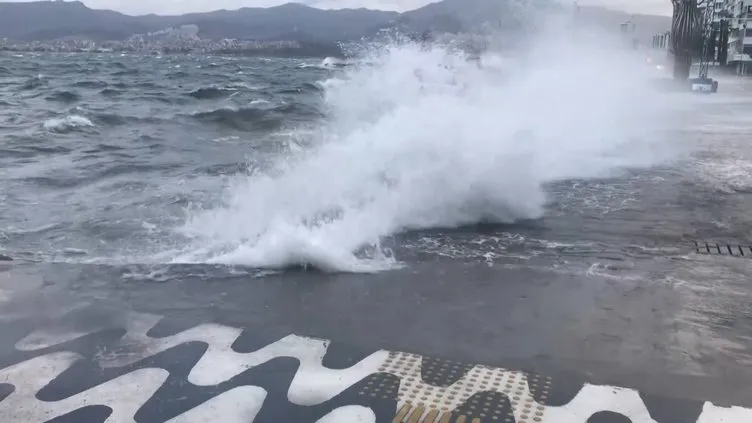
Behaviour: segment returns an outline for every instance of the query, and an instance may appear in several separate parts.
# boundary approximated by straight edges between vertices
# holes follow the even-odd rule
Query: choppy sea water
[[[569,57],[546,57],[546,67],[529,60],[521,65],[498,55],[486,55],[482,68],[446,51],[395,45],[343,67],[319,60],[178,56],[3,54],[0,63],[0,251],[20,262],[94,263],[168,269],[192,266],[258,275],[270,270],[312,267],[327,271],[403,271],[420,262],[443,266],[531,266],[611,277],[650,277],[666,281],[689,278],[713,259],[693,255],[693,239],[746,243],[752,234],[752,148],[748,141],[752,100],[742,82],[731,80],[714,96],[656,93],[643,81],[656,75],[632,56],[607,58],[587,50],[567,52],[581,55],[581,65],[573,66]],[[641,71],[614,79],[614,59]],[[729,272],[744,278],[747,264],[735,264]],[[589,80],[588,91],[566,81]]]

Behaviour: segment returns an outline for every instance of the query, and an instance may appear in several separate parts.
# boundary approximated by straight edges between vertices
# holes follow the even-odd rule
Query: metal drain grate
[[[752,246],[748,245],[744,245],[723,243],[714,243],[693,241],[696,249],[696,253],[707,255],[719,255],[739,257],[748,257],[752,258]]]

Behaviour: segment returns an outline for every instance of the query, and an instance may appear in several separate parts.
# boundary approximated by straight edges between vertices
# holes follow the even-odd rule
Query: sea
[[[746,278],[750,270],[747,258],[697,254],[694,241],[747,246],[752,240],[752,85],[735,76],[722,76],[718,94],[661,91],[649,81],[670,76],[644,58],[652,52],[619,50],[591,40],[574,43],[553,39],[514,54],[488,51],[477,62],[450,48],[405,42],[370,45],[347,60],[103,53],[1,53],[0,58],[0,253],[13,259],[14,264],[63,263],[129,267],[132,276],[163,281],[193,273],[209,278],[264,277],[281,273],[411,274],[426,266],[484,271],[502,278],[509,269],[526,268],[603,278],[641,278],[652,283],[681,284]]]

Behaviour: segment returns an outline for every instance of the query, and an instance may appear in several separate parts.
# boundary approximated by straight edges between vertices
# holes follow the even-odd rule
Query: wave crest
[[[47,120],[43,123],[43,127],[48,131],[58,133],[65,133],[94,127],[94,124],[88,118],[78,115],[71,115],[61,118],[55,118]]]
[[[193,113],[192,117],[203,122],[212,123],[222,127],[243,131],[275,130],[283,126],[287,121],[295,119],[311,119],[321,117],[321,114],[314,109],[301,104],[286,104],[268,108],[250,107],[238,107],[228,106],[213,110]]]
[[[272,171],[238,177],[228,186],[224,203],[212,209],[192,211],[181,232],[196,241],[174,258],[175,262],[203,262],[241,264],[256,267],[283,267],[304,262],[331,271],[366,271],[386,269],[398,262],[379,245],[384,238],[406,230],[458,226],[480,222],[511,222],[543,216],[547,197],[543,186],[550,182],[570,178],[606,177],[625,167],[649,166],[671,156],[654,129],[666,120],[667,102],[647,82],[653,73],[636,54],[616,47],[619,41],[593,37],[570,38],[562,27],[550,25],[525,55],[511,56],[490,52],[481,55],[482,66],[447,48],[405,42],[368,49],[362,60],[343,70],[340,76],[323,83],[329,116],[314,147],[280,161]],[[252,113],[244,118],[258,119],[257,112],[222,111],[203,116],[234,122],[235,113]]]

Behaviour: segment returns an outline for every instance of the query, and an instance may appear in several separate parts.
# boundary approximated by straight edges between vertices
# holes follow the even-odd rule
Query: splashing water
[[[546,200],[543,185],[554,180],[607,176],[625,167],[649,166],[669,157],[670,149],[655,129],[668,117],[666,95],[651,91],[648,82],[653,73],[634,52],[623,50],[617,40],[591,36],[568,37],[558,25],[531,40],[524,55],[514,58],[488,52],[481,57],[483,67],[444,47],[397,43],[370,50],[359,64],[345,70],[340,77],[324,82],[330,116],[315,147],[280,162],[273,171],[236,178],[227,190],[224,206],[193,212],[181,231],[197,242],[173,261],[220,263],[275,268],[309,264],[323,270],[365,272],[382,270],[398,265],[398,260],[379,244],[382,238],[407,230],[465,225],[482,221],[503,222],[542,217]]]

